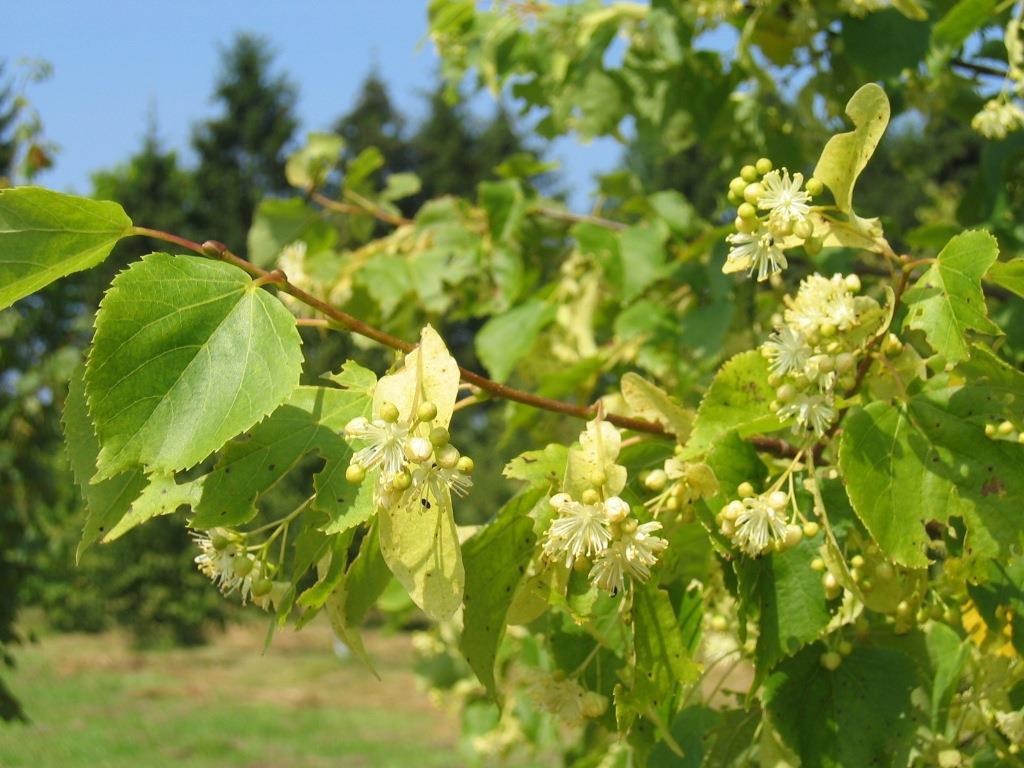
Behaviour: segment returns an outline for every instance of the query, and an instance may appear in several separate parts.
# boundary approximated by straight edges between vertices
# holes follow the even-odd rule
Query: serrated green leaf
[[[297,604],[310,610],[302,617],[308,621],[307,616],[311,617],[322,608],[334,591],[343,580],[348,562],[348,549],[353,537],[354,530],[350,529],[340,534],[332,536],[328,551],[330,560],[324,559],[318,565],[318,581],[302,592],[296,600]]]
[[[845,110],[855,127],[853,131],[833,136],[826,144],[815,168],[813,176],[825,184],[832,192],[838,208],[847,213],[852,212],[852,193],[857,180],[872,155],[888,124],[890,113],[889,101],[883,89],[872,82],[861,87],[850,99]]]
[[[830,621],[821,575],[809,566],[817,556],[821,538],[801,540],[800,545],[762,559],[757,591],[760,605],[759,632],[756,652],[758,676],[763,676],[781,659],[796,653],[807,644],[819,638]]]
[[[213,470],[201,478],[202,490],[191,525],[200,529],[218,526],[235,526],[251,520],[257,512],[255,503],[258,497],[273,487],[294,468],[305,455],[315,451],[328,463],[314,478],[316,494],[312,507],[330,515],[329,533],[339,532],[338,522],[355,511],[355,523],[365,519],[373,510],[357,500],[359,496],[366,496],[359,487],[349,484],[339,487],[338,478],[344,483],[344,472],[353,451],[340,435],[348,421],[358,416],[368,416],[370,411],[370,393],[364,390],[342,390],[314,387],[299,387],[288,401],[245,435],[227,443]]]
[[[537,503],[546,503],[542,489],[532,489],[514,498],[502,508],[495,520],[465,542],[462,551],[466,574],[463,620],[463,631],[459,643],[460,651],[494,700],[498,698],[494,669],[495,659],[505,631],[508,610],[534,552],[536,540],[529,512]]]
[[[541,299],[532,299],[501,315],[497,315],[489,319],[476,335],[475,346],[478,356],[495,380],[503,383],[514,369],[516,364],[528,354],[536,341],[537,336],[555,317],[555,306]]]
[[[966,331],[971,330],[994,335],[1001,335],[1001,330],[988,318],[984,295],[981,286],[981,278],[998,257],[998,245],[994,237],[986,231],[969,231],[951,239],[939,254],[937,260],[904,296],[905,301],[910,307],[906,322],[909,328],[922,330],[932,347],[949,362],[954,363],[967,358],[969,354],[969,344]]]
[[[138,497],[132,502],[127,512],[102,539],[105,544],[116,540],[136,527],[157,516],[171,514],[183,506],[190,506],[198,500],[199,486],[192,483],[177,484],[173,475],[153,475],[148,478],[149,482]]]
[[[80,367],[71,378],[68,395],[64,403],[63,422],[66,447],[75,481],[83,495],[86,505],[87,515],[82,538],[77,548],[76,559],[80,559],[85,551],[114,527],[148,483],[141,470],[135,469],[97,483],[90,483],[90,479],[94,476],[100,447],[87,411],[83,374],[84,370]]]
[[[0,188],[0,310],[64,276],[92,267],[104,260],[119,240],[132,234],[132,223],[120,205],[113,202],[92,200],[34,187]]]
[[[630,372],[623,375],[620,384],[623,397],[630,408],[638,417],[660,423],[676,436],[679,442],[684,443],[688,438],[694,422],[693,412],[684,408],[670,395],[659,387],[635,373]]]
[[[294,318],[273,295],[255,286],[243,270],[230,265],[194,257],[152,253],[117,276],[102,302],[85,374],[88,403],[101,445],[96,479],[100,481],[139,464],[164,474],[195,465],[235,435],[251,427],[286,399],[297,386],[302,359]]]
[[[1024,298],[1024,257],[1019,257],[1008,261],[997,261],[993,263],[986,274],[985,279],[1010,291],[1020,297]]]
[[[945,522],[949,514],[957,512],[957,498],[953,483],[929,470],[935,454],[926,437],[918,431],[905,411],[883,402],[875,402],[862,409],[853,409],[846,417],[839,453],[839,463],[854,510],[883,551],[896,562],[911,568],[920,568],[928,566],[926,551],[929,539],[924,526],[930,519]]]
[[[322,185],[329,173],[339,161],[346,142],[337,134],[310,132],[307,137],[306,145],[288,158],[285,167],[285,175],[289,184],[303,190],[314,189]]]
[[[907,755],[916,726],[912,713],[911,692],[916,684],[911,660],[905,653],[885,648],[857,647],[833,673],[824,669],[818,661],[824,647],[815,644],[781,664],[764,684],[764,701],[773,723],[787,745],[795,751],[804,765],[825,768],[849,768],[853,766],[874,766],[878,768],[901,768],[907,764]]]
[[[741,437],[778,430],[782,425],[769,405],[775,398],[775,390],[768,384],[769,372],[768,362],[758,350],[750,350],[733,357],[720,368],[699,407],[693,429],[686,444],[686,454],[691,456],[706,452],[718,439],[735,430]]]
[[[332,249],[337,241],[337,232],[322,216],[301,198],[280,199],[272,198],[261,201],[254,214],[252,225],[247,236],[247,255],[250,261],[262,267],[269,267],[274,265],[280,253],[287,245],[300,240],[307,244],[307,253],[312,254]]]
[[[622,301],[627,302],[638,296],[645,289],[664,274],[666,266],[668,228],[659,221],[653,225],[645,224],[632,226],[622,231],[619,236],[619,251],[621,255]]]

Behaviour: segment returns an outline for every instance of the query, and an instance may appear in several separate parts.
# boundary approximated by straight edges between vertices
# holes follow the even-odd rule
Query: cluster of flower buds
[[[786,491],[774,489],[757,495],[749,481],[738,485],[737,492],[739,498],[729,502],[718,512],[717,519],[721,533],[730,538],[740,551],[749,556],[756,557],[771,551],[779,552],[799,544],[804,535],[813,536],[818,532],[818,523],[808,522],[801,526],[796,523],[796,510],[794,505],[793,516],[787,515],[786,510],[791,504],[791,497]]]
[[[815,274],[803,279],[796,297],[786,296],[785,320],[760,348],[770,362],[770,382],[776,389],[775,409],[782,420],[794,420],[794,431],[811,429],[820,436],[828,429],[836,415],[835,388],[847,389],[853,386],[860,356],[872,330],[865,321],[882,317],[880,306],[873,298],[856,295],[861,286],[857,275],[825,277]]]
[[[272,603],[276,604],[290,585],[286,582],[275,582],[272,577],[272,569],[247,549],[244,535],[226,528],[216,528],[206,532],[192,532],[192,537],[200,552],[194,560],[200,572],[212,581],[226,595],[236,592],[240,595],[243,605],[250,600],[266,610]]]
[[[985,435],[993,439],[1024,443],[1024,431],[1008,420],[1004,420],[998,424],[990,423],[985,425]]]
[[[640,523],[632,516],[630,506],[618,496],[602,499],[598,491],[589,489],[582,493],[580,500],[575,500],[567,493],[556,494],[548,500],[558,514],[549,527],[544,545],[544,553],[551,560],[563,559],[568,568],[584,568],[592,562],[589,577],[594,585],[614,595],[624,592],[633,580],[644,582],[650,577],[650,570],[669,542],[653,534],[663,527],[658,521]]]
[[[377,471],[375,501],[378,507],[392,507],[414,496],[421,498],[430,493],[435,499],[449,498],[450,492],[463,497],[472,485],[470,477],[474,464],[470,457],[462,455],[451,442],[447,428],[434,423],[438,408],[428,400],[419,404],[410,420],[401,420],[398,408],[390,403],[383,403],[376,418],[356,417],[345,426],[345,438],[366,444],[354,454],[346,472],[347,481],[360,484],[369,472]]]
[[[654,469],[643,476],[642,481],[647,489],[658,494],[645,503],[656,517],[663,512],[680,513],[687,519],[692,515],[693,504],[700,499],[713,497],[719,491],[719,485],[712,469],[706,463],[685,461],[677,455],[666,460],[662,469]]]
[[[559,672],[549,674],[536,669],[519,675],[525,684],[525,690],[532,701],[542,710],[559,717],[567,726],[581,726],[586,720],[599,717],[608,709],[608,699],[602,694],[584,689],[577,681]]]
[[[765,280],[787,266],[785,249],[802,245],[810,256],[820,251],[823,242],[815,236],[811,199],[823,192],[823,184],[815,178],[808,179],[805,186],[803,175],[798,172],[790,175],[789,169],[773,170],[772,161],[762,157],[753,165],[743,166],[739,175],[730,182],[728,200],[737,206],[736,232],[726,238],[731,247],[722,271],[728,273],[747,271],[749,275],[756,273],[759,281]]]

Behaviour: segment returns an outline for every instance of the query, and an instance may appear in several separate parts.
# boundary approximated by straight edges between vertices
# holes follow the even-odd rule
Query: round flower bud
[[[670,496],[665,502],[665,507],[668,511],[673,512],[678,511],[680,507],[680,502],[678,498],[674,496]]]
[[[549,498],[549,503],[552,508],[559,510],[572,502],[571,496],[567,493],[561,492]]]
[[[820,662],[823,667],[830,671],[834,671],[842,664],[842,658],[840,654],[834,651],[829,651],[821,655]]]
[[[725,506],[723,510],[723,517],[729,521],[735,521],[739,515],[744,511],[744,504],[736,499]]]
[[[417,436],[409,439],[404,448],[404,453],[409,461],[419,463],[427,461],[431,456],[433,452],[433,446],[429,440],[423,437]]]
[[[347,467],[345,475],[346,479],[349,483],[356,484],[361,483],[365,476],[365,469],[361,464],[354,462]]]
[[[429,401],[425,401],[420,404],[417,410],[417,419],[422,422],[430,422],[437,416],[437,408],[435,404]]]
[[[431,429],[429,435],[429,442],[436,447],[444,446],[450,442],[450,435],[448,430],[442,426],[438,426]]]
[[[588,487],[581,495],[581,501],[585,504],[596,504],[600,499],[600,494],[594,489]]]
[[[211,541],[213,548],[217,551],[224,551],[231,543],[229,538],[221,534],[216,534],[211,537]]]
[[[1022,432],[1018,434],[1017,441],[1019,443],[1024,444],[1024,432]]]
[[[743,195],[744,200],[747,202],[755,205],[764,193],[764,187],[759,183],[751,183],[745,189]]]
[[[740,177],[736,177],[730,181],[729,188],[729,192],[733,194],[738,198],[742,196],[748,182]]]
[[[856,358],[852,353],[844,352],[835,356],[835,368],[838,373],[846,373],[854,369],[856,362]]]
[[[757,219],[744,219],[738,216],[734,219],[734,225],[737,231],[744,234],[750,234],[755,230],[758,224]]]
[[[842,640],[838,645],[838,650],[841,655],[845,656],[849,656],[853,651],[853,644],[847,640]]]
[[[730,190],[727,194],[726,198],[729,203],[734,206],[739,204],[741,202],[742,198]]]
[[[882,581],[887,581],[892,579],[895,574],[893,567],[887,562],[882,561],[876,565],[874,571],[876,578]]]
[[[939,768],[959,768],[962,764],[962,754],[956,749],[951,748],[940,751],[937,756],[938,764]]]
[[[758,174],[763,175],[769,173],[773,167],[771,160],[763,156],[762,158],[758,159],[755,165],[755,168]]]
[[[995,424],[989,423],[985,425],[984,431],[986,436],[991,437],[996,436],[997,432],[997,428]]]
[[[757,210],[754,205],[753,205],[748,202],[744,202],[737,208],[737,214],[740,219],[748,220],[757,219]]]
[[[392,423],[397,422],[400,416],[400,413],[397,407],[392,403],[386,402],[382,404],[380,412],[380,418],[387,422]]]
[[[444,446],[440,447],[435,450],[435,459],[438,465],[444,468],[449,469],[455,468],[461,455],[453,445],[449,444]]]
[[[264,577],[262,577],[255,580],[252,585],[252,593],[254,597],[263,597],[269,594],[273,588],[273,581]]]
[[[837,329],[835,325],[828,323],[822,323],[819,328],[819,332],[822,338],[831,338],[835,336],[837,332]]]
[[[711,618],[710,623],[711,629],[718,632],[725,632],[728,628],[728,622],[726,618],[719,614],[714,614]]]
[[[998,425],[997,430],[1000,435],[1007,436],[1011,434],[1015,430],[1013,425],[1009,420],[1005,420]]]
[[[819,557],[812,560],[810,564],[810,568],[814,571],[820,573],[824,573],[826,566],[822,558]]]
[[[656,492],[660,492],[665,488],[668,479],[667,474],[663,469],[655,469],[648,473],[644,480],[644,484],[647,489]]]
[[[796,387],[789,383],[783,383],[776,391],[776,396],[780,403],[787,403],[793,400],[797,393]]]
[[[813,236],[814,229],[813,224],[809,219],[803,219],[794,223],[793,230],[794,234],[798,237],[805,240]]]
[[[473,459],[467,456],[461,456],[456,464],[456,468],[463,473],[470,476],[473,473],[475,466]]]
[[[902,353],[903,345],[900,339],[893,333],[889,333],[886,338],[883,344],[883,352],[890,357],[894,357]]]
[[[771,222],[769,225],[774,235],[779,238],[784,238],[793,233],[794,227],[793,221],[786,220]]]
[[[246,556],[239,556],[234,559],[232,569],[235,575],[242,578],[246,577],[253,571],[255,564],[253,560]]]
[[[911,612],[911,607],[909,603],[905,600],[898,602],[896,609],[896,614],[899,616],[904,618],[909,616]]]
[[[740,172],[740,177],[747,182],[756,182],[761,175],[755,165],[744,165]]]
[[[412,479],[409,473],[403,470],[394,476],[391,481],[392,488],[397,491],[406,491],[411,485]]]
[[[848,290],[849,290],[853,293],[858,293],[861,289],[861,282],[859,277],[856,273],[852,273],[845,276],[844,281]]]
[[[788,494],[782,491],[777,490],[769,494],[768,499],[768,504],[777,511],[785,508],[789,500]]]
[[[607,710],[608,704],[608,699],[599,693],[592,691],[588,691],[583,696],[581,702],[581,710],[585,717],[592,718],[600,717]]]
[[[865,560],[862,556],[858,554],[853,556],[850,561],[851,566],[855,568],[860,568],[864,566]]]
[[[811,237],[806,239],[803,245],[805,252],[810,256],[816,256],[822,250],[823,244],[821,239],[817,237]]]
[[[365,417],[356,417],[348,422],[345,427],[344,430],[346,436],[351,437],[356,434],[365,430],[369,423]]]
[[[787,525],[784,541],[786,548],[791,548],[797,546],[803,538],[803,532],[801,527],[794,524]]]
[[[737,492],[740,497],[752,497],[754,494],[754,489],[752,485],[748,482],[743,482],[737,486]]]
[[[729,537],[733,535],[735,529],[731,521],[726,520],[721,523],[720,528],[720,532],[725,536]]]
[[[812,197],[822,194],[824,190],[824,186],[821,181],[814,177],[810,177],[805,184],[805,189]]]
[[[630,512],[630,505],[618,496],[612,497],[605,501],[604,506],[606,516],[609,522],[620,522],[626,519]]]
[[[804,524],[802,528],[804,536],[808,538],[813,538],[819,533],[820,527],[818,523],[813,521],[809,521]]]

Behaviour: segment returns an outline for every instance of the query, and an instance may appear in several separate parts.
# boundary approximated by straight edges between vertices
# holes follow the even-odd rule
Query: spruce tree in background
[[[288,187],[284,177],[285,149],[292,140],[298,125],[295,115],[296,88],[286,76],[272,71],[273,56],[265,39],[241,34],[222,55],[222,70],[215,87],[215,101],[222,109],[222,116],[199,124],[191,140],[199,158],[194,181],[194,200],[190,218],[191,229],[201,235],[220,240],[239,250],[243,250],[255,205],[266,195],[286,191]]]
[[[412,169],[411,149],[405,135],[407,120],[393,104],[387,86],[376,70],[371,70],[364,81],[352,109],[336,121],[333,131],[345,139],[346,145],[344,155],[344,160],[350,160],[369,147],[376,147],[384,158],[384,164],[379,173],[384,176],[391,173],[406,172]]]
[[[488,173],[483,170],[491,158],[482,158],[478,132],[474,130],[472,120],[463,102],[450,103],[445,96],[445,86],[439,85],[429,96],[429,112],[410,140],[414,171],[422,178],[423,186],[419,197],[425,200],[444,194],[474,197],[477,183]]]

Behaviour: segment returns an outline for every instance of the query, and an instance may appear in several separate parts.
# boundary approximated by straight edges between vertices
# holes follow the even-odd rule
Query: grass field
[[[455,726],[417,687],[408,665],[410,656],[407,637],[369,634],[366,642],[383,676],[380,683],[355,660],[338,660],[331,650],[331,636],[326,627],[310,626],[300,634],[282,630],[265,656],[262,652],[264,625],[233,627],[207,647],[188,650],[136,652],[122,635],[53,635],[20,649],[12,685],[32,720],[31,725],[0,726],[0,768],[235,768],[313,768],[321,766],[426,767],[463,765],[454,748]]]

